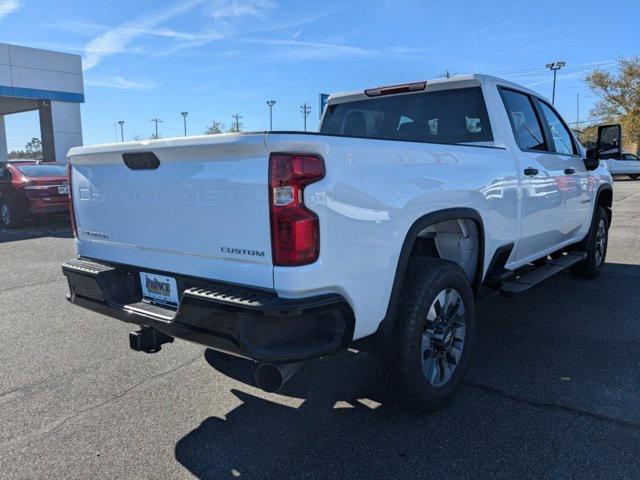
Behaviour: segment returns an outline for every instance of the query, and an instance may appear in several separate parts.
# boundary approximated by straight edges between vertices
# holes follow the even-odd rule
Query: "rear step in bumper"
[[[264,362],[283,362],[304,360],[329,354],[348,347],[352,339],[354,324],[353,312],[344,298],[336,293],[301,299],[283,299],[272,292],[177,275],[170,272],[154,272],[175,277],[181,296],[177,310],[142,301],[138,267],[106,264],[88,259],[74,259],[64,263],[62,268],[69,284],[68,300],[77,305],[129,323],[151,328],[165,336],[185,339],[216,349]],[[170,341],[164,337],[131,338],[132,348],[145,351],[146,342],[154,342],[157,346]]]

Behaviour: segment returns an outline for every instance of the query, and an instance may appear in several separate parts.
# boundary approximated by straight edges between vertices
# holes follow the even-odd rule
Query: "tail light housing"
[[[67,164],[67,174],[69,194],[69,209],[70,221],[73,234],[76,239],[78,236],[76,221],[74,206],[73,201],[72,175],[72,169],[70,161]]]
[[[269,170],[271,239],[273,264],[279,266],[297,266],[309,264],[315,262],[319,255],[320,236],[319,231],[319,220],[315,213],[306,208],[304,201],[304,190],[306,186],[322,179],[325,173],[323,160],[320,156],[301,154],[284,154],[278,153],[270,155]]]

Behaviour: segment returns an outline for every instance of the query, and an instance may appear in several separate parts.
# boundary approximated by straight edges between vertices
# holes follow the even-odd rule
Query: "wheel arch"
[[[471,208],[450,208],[429,213],[418,218],[409,229],[405,237],[397,263],[390,297],[383,323],[386,323],[393,318],[397,309],[405,278],[408,265],[415,245],[421,232],[429,227],[443,222],[455,220],[471,220],[477,228],[478,238],[477,264],[472,285],[475,295],[480,286],[483,275],[485,243],[484,223],[478,211]]]
[[[606,209],[608,217],[608,222],[609,226],[611,225],[612,215],[613,191],[611,184],[604,184],[599,187],[596,195],[596,199],[594,207],[594,211],[592,214],[592,218],[595,217],[595,212],[598,206],[602,206]]]

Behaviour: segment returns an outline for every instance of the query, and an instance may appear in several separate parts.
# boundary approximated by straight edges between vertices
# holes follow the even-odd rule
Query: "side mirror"
[[[599,165],[599,161],[602,160],[615,158],[616,159],[621,158],[622,152],[622,136],[620,123],[610,125],[602,125],[598,127],[597,142],[595,148],[588,149],[584,162],[587,170],[595,170]]]
[[[615,124],[611,125],[602,125],[598,127],[597,144],[596,143],[597,157],[599,159],[610,159],[614,158],[617,159],[621,158],[622,152],[622,133],[620,124]]]

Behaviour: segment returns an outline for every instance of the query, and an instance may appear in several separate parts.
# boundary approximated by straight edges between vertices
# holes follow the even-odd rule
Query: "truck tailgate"
[[[273,288],[270,235],[268,183],[268,157],[263,134],[241,135],[223,135],[77,148],[70,152],[73,197],[78,235],[78,251],[82,256],[162,271],[266,288]],[[160,162],[158,168],[134,170],[124,164],[123,154],[152,152]]]

